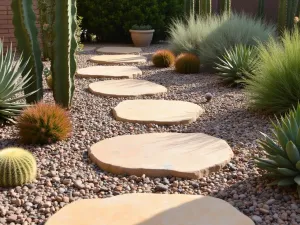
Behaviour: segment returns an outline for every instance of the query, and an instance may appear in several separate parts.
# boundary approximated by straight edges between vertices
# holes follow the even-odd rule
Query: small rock
[[[77,188],[82,189],[85,187],[81,180],[76,180],[74,183],[74,184]]]
[[[18,218],[17,215],[13,214],[8,217],[7,218],[7,222],[16,222]]]
[[[158,184],[157,186],[156,184],[155,190],[160,192],[165,191],[169,190],[168,189],[168,186],[163,184]]]
[[[213,96],[211,93],[206,93],[205,96],[207,102],[210,102]]]
[[[35,204],[39,204],[43,201],[42,197],[38,196],[34,199],[33,203]]]
[[[253,214],[252,219],[253,221],[257,223],[261,223],[262,222],[262,218],[260,216],[254,215]]]

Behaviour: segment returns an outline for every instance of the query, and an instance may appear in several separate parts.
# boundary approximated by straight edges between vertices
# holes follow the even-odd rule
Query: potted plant
[[[138,47],[146,47],[150,45],[153,37],[153,34],[155,30],[149,25],[135,25],[128,31],[130,31],[132,40],[135,46]]]

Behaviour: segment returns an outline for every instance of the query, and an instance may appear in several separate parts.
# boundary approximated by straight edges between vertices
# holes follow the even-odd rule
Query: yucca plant
[[[225,54],[219,58],[219,62],[217,63],[215,68],[219,73],[225,83],[227,83],[232,86],[237,85],[242,85],[245,83],[245,79],[248,79],[253,73],[257,65],[258,60],[257,59],[257,55],[255,49],[252,47],[248,47],[244,45],[238,45],[233,48],[229,50],[225,50]]]
[[[17,59],[11,45],[4,54],[3,42],[0,39],[0,120],[5,121],[9,121],[14,122],[13,118],[21,112],[23,108],[28,105],[20,101],[36,92],[32,92],[25,95],[23,93],[25,88],[30,85],[30,71],[22,77],[22,74],[24,74],[24,71],[27,66],[27,62],[24,62],[22,55]]]
[[[266,154],[266,158],[256,158],[255,162],[258,167],[262,169],[267,171],[267,175],[275,179],[275,181],[271,183],[272,185],[285,186],[296,184],[298,185],[298,193],[300,197],[300,105],[298,104],[297,108],[292,110],[287,114],[279,119],[277,119],[277,123],[273,122],[273,133],[274,139],[262,133],[265,138],[259,141],[260,146],[262,147]]]

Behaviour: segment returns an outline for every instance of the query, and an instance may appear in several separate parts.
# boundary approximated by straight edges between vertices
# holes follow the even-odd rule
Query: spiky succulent
[[[30,83],[30,74],[25,74],[22,78],[22,75],[26,67],[27,62],[22,64],[23,60],[22,56],[17,59],[14,52],[11,47],[4,51],[2,40],[0,38],[0,120],[5,121],[9,120],[13,122],[13,118],[21,112],[23,108],[28,105],[19,101],[29,96],[36,92],[28,93],[27,95],[23,95],[24,90]]]
[[[7,148],[0,151],[0,187],[13,187],[23,185],[32,182],[36,178],[37,168],[36,161],[33,155],[29,152],[23,149],[19,148]]]
[[[174,64],[175,58],[175,57],[174,53],[168,50],[159,50],[153,54],[152,59],[153,64],[157,67],[169,67]]]
[[[181,53],[176,59],[175,63],[175,67],[176,71],[180,73],[187,74],[198,73],[200,70],[200,59],[196,55],[189,53]]]
[[[243,85],[246,79],[248,79],[253,73],[256,68],[258,60],[257,59],[257,52],[253,48],[242,45],[238,45],[233,48],[229,50],[226,50],[223,56],[219,58],[219,62],[217,63],[215,68],[219,73],[224,82],[230,85]]]
[[[279,119],[277,119],[277,123],[273,122],[273,133],[274,139],[263,133],[264,139],[259,141],[260,146],[262,147],[266,154],[266,158],[256,158],[255,162],[258,167],[267,171],[267,175],[277,179],[271,184],[281,186],[286,186],[296,184],[298,185],[298,193],[300,196],[300,105],[298,105],[296,109],[292,110],[287,114]]]
[[[72,128],[70,119],[67,113],[64,109],[57,105],[52,105],[43,103],[39,103],[26,109],[19,117],[17,122],[17,126],[19,130],[19,134],[22,142],[26,144],[50,144],[59,141],[63,140],[70,136],[71,130]]]

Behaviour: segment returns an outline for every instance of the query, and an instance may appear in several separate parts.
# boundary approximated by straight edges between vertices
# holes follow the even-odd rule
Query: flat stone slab
[[[45,225],[186,225],[254,225],[253,221],[228,203],[220,199],[206,196],[196,195],[183,195],[175,194],[171,195],[161,194],[127,194],[114,197],[102,199],[89,199],[79,200],[66,206],[49,218]]]
[[[89,86],[89,90],[93,93],[97,95],[100,95],[116,97],[126,97],[133,96],[152,95],[167,92],[167,88],[161,85],[151,82],[143,80],[130,79],[126,79],[124,80],[113,80],[103,81],[92,83]]]
[[[139,75],[142,75],[142,71],[138,68],[134,66],[94,66],[90,67],[84,68],[78,70],[76,75],[77,77],[88,78],[133,78]]]
[[[89,150],[89,155],[93,162],[99,166],[103,170],[116,174],[127,174],[139,176],[145,175],[153,177],[160,177],[171,176],[195,179],[200,178],[214,172],[218,171],[229,162],[233,156],[233,153],[226,141],[207,135],[200,133],[148,133],[150,134],[132,135],[125,135],[103,140],[91,146]]]
[[[138,55],[135,55],[126,54],[122,55],[105,55],[95,56],[91,58],[90,57],[90,61],[100,64],[116,64],[131,63],[129,64],[138,63],[144,63],[147,61],[146,57]]]
[[[111,54],[126,54],[139,53],[143,50],[141,48],[135,47],[101,47],[103,48],[99,48],[96,50],[98,53]]]
[[[129,100],[119,103],[113,110],[113,114],[116,119],[120,121],[130,122],[145,123],[145,124],[152,123],[164,125],[185,124],[189,124],[195,121],[204,111],[201,107],[193,103],[181,101],[159,100]]]

